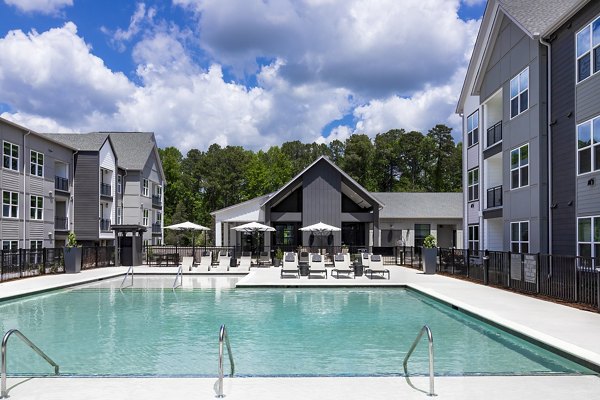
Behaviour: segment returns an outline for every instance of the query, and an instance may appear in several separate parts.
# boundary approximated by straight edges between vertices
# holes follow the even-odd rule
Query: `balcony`
[[[161,227],[161,223],[156,223],[152,224],[152,234],[155,234],[160,235],[162,232]]]
[[[58,176],[55,176],[55,189],[58,190],[65,192],[69,192],[69,180],[66,178]]]
[[[502,185],[501,185],[494,187],[487,190],[487,201],[486,208],[488,209],[493,208],[502,207]]]
[[[69,230],[68,227],[68,218],[66,217],[55,217],[55,230],[60,231],[65,231]]]
[[[152,195],[152,206],[157,208],[161,208],[162,206],[161,196],[157,195]]]
[[[487,146],[488,148],[492,146],[501,141],[502,141],[502,120],[491,127],[487,129]]]
[[[100,188],[101,190],[101,192],[100,192],[102,196],[112,197],[112,189],[110,184],[102,183]]]
[[[111,233],[111,228],[110,230],[111,223],[110,219],[100,219],[100,231],[104,233]]]

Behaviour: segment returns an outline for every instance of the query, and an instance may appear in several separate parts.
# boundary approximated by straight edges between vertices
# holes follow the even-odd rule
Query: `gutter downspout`
[[[69,219],[69,232],[74,232],[75,230],[74,221],[75,223],[75,215],[74,211],[75,201],[75,157],[79,151],[80,150],[76,150],[73,152],[72,159],[72,183],[71,188],[72,192],[70,197],[72,200],[70,201],[71,205],[72,219]],[[72,225],[72,230],[71,228]]]
[[[24,197],[23,202],[23,245],[22,249],[26,249],[26,224],[27,218],[26,203],[27,205],[26,196],[26,169],[26,137],[31,134],[30,130],[23,136],[23,193]]]
[[[553,237],[552,232],[553,225],[552,220],[552,158],[551,160],[552,152],[552,145],[551,126],[552,122],[551,113],[551,102],[552,98],[551,93],[551,85],[552,81],[551,74],[552,70],[551,65],[551,44],[544,40],[538,33],[539,42],[547,48],[547,150],[548,196],[548,252],[551,256],[553,253],[552,241]]]

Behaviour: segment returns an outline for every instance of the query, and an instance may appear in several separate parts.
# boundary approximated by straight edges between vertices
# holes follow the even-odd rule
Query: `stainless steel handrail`
[[[432,333],[430,329],[427,325],[424,325],[415,339],[403,361],[404,372],[408,381],[408,375],[407,366],[408,360],[412,354],[423,334],[426,332],[428,337],[429,351],[429,392],[426,394],[429,396],[437,396],[434,392],[434,359],[433,338]]]
[[[227,348],[231,369],[230,377],[233,377],[235,369],[235,367],[230,344],[227,332],[225,325],[221,325],[219,335],[219,377],[216,383],[216,398],[222,398],[226,396],[223,393],[223,380],[224,376],[223,357],[223,342],[225,342]]]
[[[8,397],[7,385],[6,380],[7,356],[7,344],[8,340],[12,334],[16,334],[21,340],[51,365],[54,366],[55,371],[55,375],[59,375],[59,365],[56,363],[32,342],[17,329],[12,329],[7,331],[2,340],[1,349],[1,369],[0,373],[1,377],[1,383],[0,398],[4,398]]]
[[[180,265],[177,272],[173,285],[172,289],[175,290],[177,287],[182,286],[183,283],[183,279],[182,275],[183,271],[183,267],[184,266]],[[179,282],[180,280],[179,284],[177,284],[178,280],[179,277]]]
[[[125,286],[123,286],[128,276],[131,274],[131,284],[125,287],[132,287],[134,283],[133,281],[134,277],[133,264],[132,267],[131,265],[127,271],[127,272],[122,281],[119,289],[121,290]]]

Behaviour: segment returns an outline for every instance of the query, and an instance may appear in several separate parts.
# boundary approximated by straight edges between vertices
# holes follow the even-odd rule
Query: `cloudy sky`
[[[459,138],[459,120],[454,111],[486,0],[155,0],[138,2],[121,0],[0,0],[0,116],[41,132],[154,131],[161,147],[174,145],[185,151],[191,148],[205,149],[213,143],[257,149],[295,139],[307,142],[343,139],[354,132],[372,135],[394,128],[426,131],[439,122],[455,128],[455,138]]]

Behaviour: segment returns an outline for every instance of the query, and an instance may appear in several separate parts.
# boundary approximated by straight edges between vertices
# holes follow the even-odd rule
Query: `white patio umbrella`
[[[230,229],[232,229],[241,232],[253,233],[262,232],[271,232],[276,230],[272,227],[258,222],[251,222],[242,225],[236,226]]]
[[[167,229],[183,231],[192,231],[192,243],[193,253],[195,256],[195,231],[207,231],[211,229],[201,225],[187,221],[181,223],[165,226],[164,229]]]
[[[315,234],[320,236],[324,236],[329,234],[333,232],[336,232],[341,231],[341,228],[326,224],[322,222],[320,222],[315,224],[300,228],[299,231],[311,232]]]

